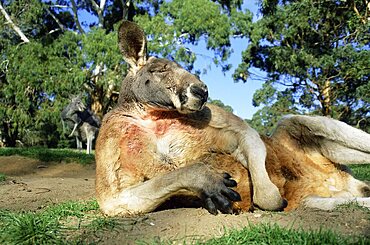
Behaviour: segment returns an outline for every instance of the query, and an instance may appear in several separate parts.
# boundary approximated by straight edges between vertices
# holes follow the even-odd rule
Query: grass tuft
[[[196,244],[216,245],[217,244],[231,245],[238,244],[310,244],[331,244],[335,245],[348,244],[366,244],[366,238],[360,237],[359,238],[353,237],[345,237],[337,234],[329,230],[324,230],[310,231],[298,230],[283,228],[275,224],[262,224],[258,225],[251,225],[240,230],[234,230],[219,238],[214,238],[204,242],[200,242]]]
[[[99,210],[99,206],[96,200],[92,200],[92,201],[81,202],[71,201],[67,202],[54,206],[48,207],[44,212],[51,216],[56,216],[60,218],[68,217],[73,217],[82,218],[86,216],[89,212]]]
[[[38,147],[31,147],[29,148],[0,148],[0,156],[5,156],[18,155],[28,157],[42,161],[47,162],[76,162],[82,164],[90,164],[94,162],[94,155],[91,154],[89,155],[84,152],[78,152],[74,150],[70,149],[53,149]]]
[[[2,173],[0,173],[0,183],[5,181],[6,179],[6,175]]]
[[[119,224],[116,218],[106,217],[97,217],[90,223],[88,227],[91,231],[95,232],[96,231],[105,229],[112,230]]]
[[[0,211],[0,244],[66,244],[66,238],[69,232],[77,229],[75,223],[69,223],[70,220],[78,219],[78,229],[82,228],[80,225],[83,219],[87,220],[93,218],[98,217],[99,213],[97,211],[93,214],[89,213],[99,210],[99,207],[96,200],[81,202],[74,202],[72,201],[49,207],[37,212],[29,212],[19,213],[1,210]]]
[[[0,211],[0,243],[3,244],[62,244],[63,241],[60,230],[61,230],[61,226],[56,217],[50,217],[35,215],[32,213],[26,213],[18,214],[5,211]]]
[[[370,173],[369,168],[370,170],[370,164],[354,164],[352,165],[348,165],[348,166],[352,171],[354,177],[360,180],[366,181],[370,181]]]
[[[335,210],[340,211],[352,212],[358,210],[362,211],[369,214],[370,216],[370,209],[366,207],[362,206],[361,206],[354,200],[337,206],[335,209]]]

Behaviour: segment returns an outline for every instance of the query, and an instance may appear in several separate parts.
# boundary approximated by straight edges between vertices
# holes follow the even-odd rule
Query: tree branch
[[[92,5],[95,11],[97,12],[99,20],[99,27],[103,27],[104,18],[103,13],[104,7],[105,9],[106,0],[101,0],[100,2],[100,6],[93,0],[91,0]]]
[[[105,6],[106,2],[106,0],[101,0],[100,3],[100,9],[103,10]]]
[[[51,5],[51,7],[62,8],[70,8],[70,6],[66,5],[61,5],[55,4],[57,5]]]
[[[18,26],[14,24],[14,23],[1,4],[0,2],[0,10],[4,16],[8,23],[12,28],[20,37],[23,41],[23,42],[27,43],[31,42],[29,40],[24,34]]]
[[[55,21],[58,25],[60,29],[60,30],[65,31],[66,28],[65,27],[59,20],[48,8],[49,7],[45,7],[45,8],[47,12]]]
[[[121,0],[122,10],[123,8],[122,14],[122,18],[126,20],[128,19],[128,10],[130,3],[130,2],[131,1]]]
[[[84,34],[85,32],[82,27],[79,21],[77,11],[77,6],[75,0],[71,0],[72,5],[72,9],[75,23],[76,23],[76,25],[81,34]]]
[[[366,17],[363,17],[359,12],[356,6],[355,1],[353,1],[353,9],[355,13],[364,25],[365,23],[366,25],[367,20],[366,22]]]

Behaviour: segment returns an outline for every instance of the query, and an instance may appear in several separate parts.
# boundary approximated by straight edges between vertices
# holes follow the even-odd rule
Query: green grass
[[[90,220],[91,224],[96,219],[102,220],[107,218],[101,217],[98,205],[94,199],[90,201],[82,202],[68,202],[46,208],[43,210],[36,212],[26,212],[20,213],[0,210],[0,244],[71,244],[80,242],[78,235],[77,237],[69,235],[77,230],[81,230],[86,227],[91,227],[90,222],[86,225],[82,225],[84,220]],[[66,239],[69,237],[73,238]]]
[[[0,173],[0,183],[6,180],[6,175],[2,173]]]
[[[25,213],[17,214],[9,212],[4,211],[0,211],[0,243],[3,244],[62,244],[61,225],[56,217],[51,217],[40,215],[36,215],[32,213]]]
[[[32,158],[37,159],[41,161],[48,162],[62,162],[60,161],[69,162],[76,162],[82,164],[90,164],[94,162],[94,155],[90,154],[91,155],[85,154],[85,151],[79,152],[75,150],[67,149],[53,149],[38,147],[32,147],[28,148],[0,148],[0,156],[5,156],[18,155]]]
[[[92,200],[92,201],[83,202],[71,201],[59,204],[55,206],[48,207],[44,212],[51,216],[55,216],[61,218],[71,216],[79,218],[83,218],[84,217],[91,211],[95,211],[99,210],[99,206],[96,200]]]
[[[366,213],[367,213],[368,217],[370,217],[370,209],[366,207],[362,206],[359,205],[358,202],[354,201],[351,201],[337,206],[335,209],[337,211],[343,212],[341,211],[349,212],[357,210],[360,210]]]
[[[370,164],[355,164],[353,165],[349,165],[349,168],[352,170],[354,177],[360,180],[363,180],[370,181]]]
[[[346,237],[327,230],[308,231],[291,229],[289,228],[283,228],[275,224],[260,224],[258,225],[251,225],[240,230],[234,230],[219,238],[215,238],[204,242],[200,242],[196,244],[216,245],[221,244],[225,245],[244,244],[274,244],[278,245],[289,244],[342,244],[368,244],[369,241],[362,237]]]

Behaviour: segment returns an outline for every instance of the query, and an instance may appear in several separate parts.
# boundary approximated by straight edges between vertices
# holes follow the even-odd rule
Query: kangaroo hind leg
[[[355,163],[359,164],[364,163],[370,163],[370,135],[363,131],[353,127],[343,122],[322,116],[289,115],[281,120],[273,136],[282,130],[287,131],[292,137],[297,139],[303,147],[314,147],[322,153],[326,157],[333,162],[347,164]]]

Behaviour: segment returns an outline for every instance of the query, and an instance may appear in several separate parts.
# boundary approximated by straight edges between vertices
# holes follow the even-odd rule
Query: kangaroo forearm
[[[202,177],[194,178],[197,172],[201,173],[196,170],[204,169],[203,164],[195,164],[193,165],[184,167],[167,173],[163,175],[160,175],[131,187],[124,190],[109,200],[105,201],[102,208],[110,215],[123,214],[135,214],[144,213],[152,211],[172,196],[184,191],[195,191],[201,188],[202,182]]]

